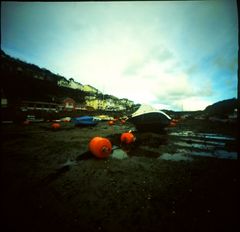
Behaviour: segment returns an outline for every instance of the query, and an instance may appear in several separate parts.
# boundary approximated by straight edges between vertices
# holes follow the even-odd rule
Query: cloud
[[[185,105],[185,110],[192,110],[197,108],[195,107],[200,107],[201,109],[209,104],[210,100],[202,100],[208,97],[213,97],[214,93],[211,80],[209,80],[200,84],[200,82],[197,86],[191,81],[191,77],[186,73],[180,72],[173,75],[169,75],[168,73],[164,73],[160,78],[156,78],[154,82],[151,85],[151,93],[153,93],[153,98],[154,98],[153,102],[155,105],[160,104],[165,105],[166,108],[178,109],[178,110],[182,108],[182,105]],[[187,103],[189,103],[189,107],[187,107]],[[196,104],[193,103],[196,102]]]
[[[199,110],[204,110],[208,105],[212,104],[211,101],[204,99],[200,97],[192,97],[190,98],[184,99],[180,104],[182,104],[182,110],[192,111]],[[178,105],[179,107],[179,102],[178,101]]]
[[[2,47],[6,50],[29,62],[46,68],[67,78],[71,77],[83,84],[89,84],[108,94],[133,100],[137,103],[146,103],[171,107],[175,109],[181,107],[184,103],[184,108],[197,106],[201,107],[206,103],[222,96],[231,97],[234,93],[237,62],[237,18],[236,3],[232,1],[196,1],[174,2],[169,1],[153,2],[112,2],[96,3],[92,2],[74,3],[3,3],[1,20],[2,32]]]

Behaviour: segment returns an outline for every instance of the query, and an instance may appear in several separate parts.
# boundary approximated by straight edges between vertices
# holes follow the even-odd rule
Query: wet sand
[[[77,128],[71,123],[61,123],[61,129],[56,131],[50,130],[50,123],[33,123],[29,125],[2,125],[1,164],[1,227],[8,231],[138,231],[234,231],[239,224],[237,215],[239,199],[238,189],[239,181],[238,175],[239,167],[239,161],[235,159],[237,146],[236,141],[231,139],[235,136],[234,127],[210,125],[194,120],[186,120],[173,128],[169,128],[162,134],[134,132],[137,141],[133,144],[123,149],[116,149],[108,159],[100,160],[93,157],[88,151],[88,143],[92,137],[99,136],[108,137],[116,148],[121,146],[119,138],[122,133],[135,128],[129,124],[109,126],[105,121],[92,128]],[[216,158],[219,151],[230,157],[224,156],[220,159]],[[200,154],[210,154],[211,157],[204,156]]]

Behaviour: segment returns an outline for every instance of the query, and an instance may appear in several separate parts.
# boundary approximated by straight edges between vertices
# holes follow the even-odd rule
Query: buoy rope
[[[102,148],[102,152],[105,152],[103,153],[108,152],[111,150],[107,147],[105,146],[104,146]]]

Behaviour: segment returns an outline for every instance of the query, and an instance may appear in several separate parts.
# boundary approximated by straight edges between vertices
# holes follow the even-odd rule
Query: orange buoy
[[[56,129],[55,130],[60,128],[61,127],[59,123],[54,123],[51,125],[52,129]]]
[[[115,122],[113,120],[109,120],[111,121],[108,121],[108,125],[112,126],[112,124],[113,126]]]
[[[170,125],[168,126],[172,127],[176,126],[178,122],[178,120],[177,119],[173,119],[170,121]]]
[[[170,124],[171,128],[172,127],[176,126],[177,123],[175,121],[171,121]]]
[[[89,143],[88,147],[92,154],[98,158],[107,158],[112,152],[112,145],[110,141],[106,138],[98,137],[94,137]]]
[[[123,133],[121,136],[121,138],[120,138],[122,143],[130,144],[134,142],[135,140],[135,139],[134,135],[130,132],[125,132],[127,133]]]

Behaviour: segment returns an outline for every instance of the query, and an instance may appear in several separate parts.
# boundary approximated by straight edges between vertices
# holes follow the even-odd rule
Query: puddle
[[[195,136],[195,133],[191,131],[183,131],[179,132],[173,132],[169,133],[169,135],[180,136]]]
[[[207,133],[195,133],[191,131],[184,131],[180,132],[174,132],[170,133],[170,135],[179,137],[178,138],[178,140],[174,139],[175,140],[172,144],[180,147],[181,148],[177,150],[176,154],[181,153],[181,154],[185,154],[193,156],[197,156],[212,157],[224,159],[237,159],[237,152],[235,151],[229,151],[225,148],[227,148],[227,143],[232,142],[236,142],[236,139],[232,137],[219,134]],[[171,144],[171,140],[169,144],[170,145]]]
[[[225,159],[232,159],[236,160],[238,155],[237,152],[232,152],[220,149],[221,150],[217,150],[201,151],[193,151],[189,149],[177,149],[177,150],[176,154],[180,154],[190,156],[198,156],[209,157]]]
[[[132,156],[141,156],[152,157],[167,160],[182,161],[180,160],[189,161],[193,160],[194,156],[212,157],[224,159],[237,159],[237,154],[235,146],[236,140],[232,137],[219,134],[207,133],[195,133],[189,130],[188,131],[174,132],[164,135],[158,135],[154,133],[136,133],[136,142],[130,146],[128,152],[125,151],[119,147],[119,134],[111,136],[111,140],[115,145],[113,147],[113,152],[111,157],[115,159],[125,159]]]
[[[187,131],[174,132],[164,135],[157,135],[153,133],[140,133],[136,134],[136,143],[128,154],[128,155],[123,151],[119,150],[113,153],[113,157],[120,159],[126,158],[129,155],[134,156],[159,157],[161,159],[178,161],[179,160],[186,160],[191,161],[194,156],[200,156],[220,158],[229,159],[236,159],[237,155],[236,148],[234,147],[236,142],[235,138],[228,136],[220,134],[208,133],[196,133],[189,130]]]
[[[195,133],[192,131],[183,131],[181,132],[172,132],[168,135],[179,136],[186,137],[190,137],[208,139],[225,140],[235,140],[235,138],[228,136],[218,134],[208,133]]]
[[[224,146],[225,144],[225,142],[214,141],[204,140],[198,139],[194,139],[182,138],[180,139],[189,143],[194,143],[192,142],[197,143],[201,143],[215,145]]]
[[[191,153],[191,155],[196,156],[212,157],[216,158],[227,159],[235,159],[233,160],[237,159],[237,152],[229,152],[225,150],[217,150],[213,152],[201,152],[203,151],[199,152],[195,151]]]
[[[237,159],[237,152],[231,152],[226,150],[225,151],[223,146],[222,148],[220,147],[207,145],[199,144],[190,144],[184,143],[178,142],[180,143],[173,143],[180,146],[189,148],[188,150],[184,149],[178,149],[184,154],[192,155],[193,156],[197,156],[212,157],[226,159]],[[194,148],[202,149],[202,151],[193,151]],[[220,149],[217,149],[218,148]]]
[[[121,149],[115,149],[111,155],[112,158],[119,159],[124,159],[128,158],[128,156],[126,152],[125,152]]]
[[[206,133],[199,133],[200,136],[206,138],[210,139],[225,140],[235,140],[235,138],[227,136],[214,134]]]
[[[238,152],[231,152],[224,150],[218,150],[214,152],[214,157],[228,159],[237,159],[238,154],[236,153]]]
[[[176,153],[172,154],[168,153],[165,153],[163,154],[158,158],[164,160],[181,161],[191,161],[194,159],[191,157],[187,156],[182,153]]]
[[[171,154],[169,153],[165,153],[158,158],[161,159],[165,160],[182,161],[192,161],[194,156],[210,157],[224,159],[229,159],[236,160],[238,155],[237,152],[229,152],[225,150],[207,151],[192,151],[184,149],[180,149],[175,153]]]
[[[211,150],[215,148],[216,147],[212,145],[208,145],[196,143],[179,142],[177,142],[173,143],[178,146],[184,147],[195,148],[202,149]]]

